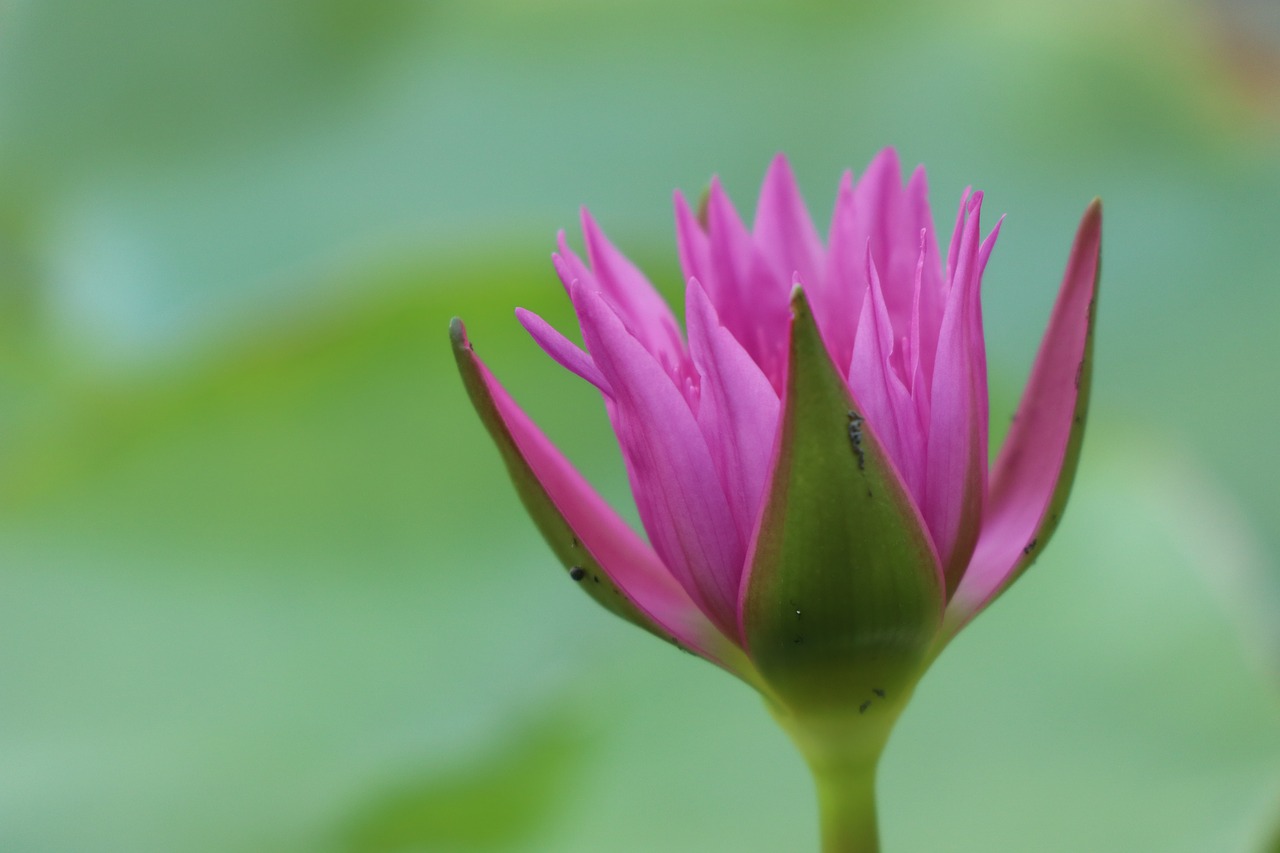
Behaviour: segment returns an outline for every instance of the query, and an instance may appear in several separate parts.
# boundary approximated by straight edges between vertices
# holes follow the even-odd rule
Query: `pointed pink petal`
[[[914,276],[919,247],[919,227],[907,220],[907,197],[901,182],[900,162],[893,148],[886,148],[875,157],[855,189],[855,215],[860,223],[858,237],[864,244],[869,241],[872,255],[884,285],[884,297],[895,329],[901,334],[908,333],[914,292]]]
[[[719,313],[720,318],[742,343],[748,344],[742,332],[747,328],[747,312],[751,295],[747,289],[751,283],[746,271],[753,248],[751,237],[717,177],[713,177],[708,190],[707,207],[708,266],[698,277]]]
[[[927,439],[924,514],[946,572],[948,598],[954,590],[969,560],[979,530],[986,459],[978,454],[981,446],[979,402],[973,377],[975,356],[972,335],[972,303],[977,297],[978,279],[977,272],[981,193],[975,193],[970,200],[952,274],[938,346],[930,398],[930,419]]]
[[[865,419],[876,430],[885,451],[901,476],[908,493],[919,507],[923,498],[924,441],[916,416],[914,405],[906,389],[890,367],[892,328],[877,271],[868,253],[866,261],[871,283],[862,311],[849,372],[849,384],[854,397],[860,401]]]
[[[892,187],[892,203],[885,215],[883,242],[887,246],[874,255],[895,332],[898,337],[909,335],[915,311],[917,274],[920,270],[923,229],[912,219],[908,192],[912,191],[912,186],[904,190],[895,180]],[[940,291],[924,294],[927,309],[937,310],[942,300]]]
[[[836,364],[848,365],[852,356],[855,334],[867,286],[865,271],[866,239],[858,244],[857,204],[852,173],[847,171],[842,176],[838,190],[828,238],[827,268],[821,286],[807,286],[821,333]]]
[[[584,207],[580,215],[588,256],[598,292],[602,293],[629,331],[666,370],[674,375],[685,360],[684,346],[678,325],[668,306],[641,271],[612,245]]]
[[[678,251],[682,270],[686,283],[691,278],[702,280],[711,274],[710,267],[710,248],[706,233],[681,192],[677,189],[674,194],[674,204],[676,216],[676,230]]]
[[[978,410],[978,459],[982,461],[982,500],[985,507],[987,499],[987,461],[989,457],[987,440],[991,431],[991,398],[987,386],[987,335],[983,332],[982,313],[982,275],[987,272],[987,261],[991,259],[991,253],[1000,234],[1000,227],[1006,223],[1002,215],[996,222],[996,226],[978,248],[978,270],[972,296],[973,304],[969,306],[969,349],[973,354],[973,380],[975,405]]]
[[[822,243],[809,215],[791,169],[784,155],[778,153],[773,160],[765,178],[759,197],[753,229],[754,241],[776,270],[783,275],[784,282],[797,274],[807,287],[817,285],[824,270]]]
[[[500,449],[516,488],[542,534],[567,567],[581,568],[580,586],[607,609],[659,636],[668,638],[750,681],[754,670],[741,652],[694,603],[648,545],[621,520],[523,412],[474,353],[461,322],[455,319],[451,327],[455,356],[473,404]]]
[[[625,327],[619,318],[601,296],[575,285],[573,296],[589,351],[614,393],[614,422],[639,512],[654,549],[695,602],[725,631],[734,631],[738,579],[742,569],[746,544],[737,529],[706,442],[687,403],[672,379]]]
[[[879,264],[884,264],[893,253],[893,225],[898,221],[902,204],[901,173],[900,162],[894,148],[885,148],[875,156],[855,188],[855,214],[858,225],[858,233],[854,239],[862,243],[870,242],[872,254]]]
[[[723,324],[756,362],[780,395],[785,376],[785,346],[781,345],[779,336],[786,327],[788,314],[788,283],[791,275],[773,269],[742,223],[718,180],[713,178],[709,190],[707,211],[711,274],[710,281],[699,277]]]
[[[927,388],[933,373],[934,350],[941,324],[945,296],[943,274],[935,229],[929,204],[927,180],[924,168],[920,165],[913,174],[906,189],[906,221],[913,236],[919,240],[915,258],[916,267],[917,295],[913,295],[913,325],[919,323],[919,333],[913,332],[914,340],[931,343],[913,347],[919,370]]]
[[[697,420],[709,447],[742,539],[749,541],[755,526],[763,495],[777,427],[780,402],[776,393],[759,368],[728,331],[721,326],[709,299],[696,279],[691,279],[687,289],[686,317],[692,358],[702,378],[702,394]]]
[[[999,235],[1004,219],[1002,215],[992,230],[979,247],[976,275],[970,306],[970,351],[973,355],[971,366],[975,408],[978,419],[977,430],[978,446],[975,454],[980,461],[981,487],[981,504],[985,506],[988,486],[987,463],[989,456],[989,396],[987,362],[983,317],[981,303],[981,285],[984,272]]]
[[[954,280],[966,219],[966,213],[970,206],[970,200],[972,191],[972,187],[966,187],[962,194],[951,241],[949,246],[947,263],[944,273],[944,281],[948,284]]]
[[[557,251],[552,254],[553,266],[567,293],[574,281],[581,281],[588,284],[593,289],[598,290],[599,286],[594,276],[580,258],[568,245],[565,232],[562,228],[557,234]]]
[[[924,281],[926,261],[925,242],[927,238],[926,233],[921,231],[921,249],[918,257],[915,280],[910,327],[908,332],[909,350],[908,366],[909,388],[914,399],[918,393],[927,400],[927,394],[921,393],[921,389],[926,386],[921,377],[922,365],[922,355],[924,336],[924,327],[922,319],[922,303],[926,286]],[[917,399],[917,412],[921,411],[920,401]]]
[[[1061,289],[1014,422],[999,455],[994,471],[989,504],[978,543],[970,564],[948,610],[949,631],[952,635],[1010,584],[1038,555],[1059,521],[1075,472],[1088,401],[1093,321],[1099,271],[1101,228],[1101,205],[1096,199],[1083,216],[1070,256]]]
[[[997,222],[993,229],[983,241],[979,249],[978,268],[978,275],[980,279],[984,272],[994,248],[998,236],[1006,216],[1002,215]]]
[[[563,367],[593,385],[607,396],[613,396],[609,386],[589,355],[578,347],[539,316],[522,308],[516,308],[516,315],[518,320],[535,341],[549,356]]]

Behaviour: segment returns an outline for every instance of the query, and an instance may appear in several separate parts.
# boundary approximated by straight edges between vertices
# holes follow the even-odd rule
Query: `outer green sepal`
[[[583,545],[536,476],[517,446],[492,397],[473,349],[467,339],[464,325],[458,317],[450,322],[450,336],[457,366],[473,406],[499,450],[518,494],[529,515],[567,571],[581,570],[584,574],[580,587],[610,612],[666,640],[674,640],[669,634],[650,620],[614,586],[595,558]]]
[[[1072,255],[1071,264],[1093,264],[1093,294],[1087,306],[1088,317],[1085,344],[1074,380],[1077,393],[1071,428],[1059,476],[1047,509],[1031,540],[1035,545],[1026,549],[1014,572],[1005,580],[995,597],[1001,595],[1032,565],[1042,552],[1059,525],[1073,486],[1083,442],[1090,400],[1098,291],[1101,281],[1101,199],[1095,198],[1086,210]],[[1085,244],[1093,247],[1092,253],[1081,249]],[[1073,275],[1070,265],[1066,275]]]
[[[774,710],[782,716],[843,721],[878,728],[893,720],[922,671],[943,612],[943,585],[938,557],[915,506],[825,348],[802,289],[793,291],[788,374],[777,458],[743,591],[742,630],[749,655],[785,707]]]
[[[1067,442],[1048,504],[1035,527],[1025,538],[1026,543],[1016,561],[994,589],[972,593],[963,581],[949,603],[942,629],[932,654],[935,658],[969,622],[1004,593],[1038,559],[1058,527],[1067,504],[1077,471],[1090,401],[1098,292],[1101,284],[1101,200],[1095,197],[1083,215],[1069,258],[1063,283],[1042,348],[1054,340],[1055,323],[1069,322],[1075,310],[1065,309],[1077,292],[1086,293],[1084,341],[1072,380],[1075,396]],[[1029,448],[1010,454],[1011,436],[1006,438],[993,475],[996,479],[1011,476],[1010,469],[1025,461]],[[1038,395],[1034,385],[1044,355],[1043,350],[1038,356],[1015,420],[1024,417],[1020,409]],[[1045,396],[1067,391],[1061,381],[1056,389],[1047,385],[1038,392]]]

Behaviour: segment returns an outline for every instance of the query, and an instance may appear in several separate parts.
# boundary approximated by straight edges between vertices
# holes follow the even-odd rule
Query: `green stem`
[[[820,768],[812,765],[818,795],[822,853],[878,853],[879,847],[875,797],[875,764],[865,768]]]
[[[814,777],[818,798],[823,853],[878,853],[879,847],[875,794],[875,777],[879,759],[902,703],[884,704],[879,708],[852,712],[795,716],[774,705],[770,709],[803,755]]]

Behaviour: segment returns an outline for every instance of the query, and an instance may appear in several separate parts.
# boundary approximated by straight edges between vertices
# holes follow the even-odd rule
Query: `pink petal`
[[[974,374],[976,356],[972,332],[973,304],[978,297],[978,244],[982,193],[974,193],[967,206],[968,213],[956,253],[936,355],[931,391],[923,513],[944,566],[948,596],[956,587],[972,552],[981,519],[986,459],[979,454],[983,442],[979,433],[982,418]]]
[[[807,286],[817,285],[823,272],[823,248],[798,188],[792,171],[784,155],[778,153],[773,160],[764,180],[758,201],[753,230],[753,240],[785,282],[796,275]]]
[[[606,381],[590,356],[539,316],[522,308],[516,308],[516,315],[518,320],[535,341],[549,356],[563,367],[593,385],[607,396],[612,397],[612,393]]]
[[[975,284],[970,306],[970,350],[973,356],[971,367],[975,406],[978,419],[977,435],[978,439],[977,457],[980,461],[982,497],[981,503],[985,506],[987,495],[987,461],[989,457],[989,389],[984,327],[981,303],[981,281],[1004,220],[1002,215],[979,248]]]
[[[924,440],[910,394],[890,366],[892,336],[893,332],[879,277],[869,253],[866,260],[871,286],[863,306],[849,371],[850,389],[863,408],[863,415],[875,430],[886,453],[892,462],[909,494],[919,507],[923,498]]]
[[[696,279],[691,279],[687,288],[686,311],[691,356],[702,378],[702,397],[696,418],[709,447],[742,540],[749,541],[756,523],[764,491],[777,428],[780,400],[763,373],[732,335],[721,326],[709,299]]]
[[[828,240],[827,267],[822,285],[807,287],[823,338],[837,365],[848,365],[852,357],[855,335],[867,287],[864,261],[868,246],[865,238],[858,244],[859,226],[853,174],[847,171],[843,174],[838,190]]]
[[[967,210],[969,210],[972,187],[966,187],[962,194],[951,241],[949,245],[947,264],[945,270],[945,279],[948,283],[954,279],[961,247]]]
[[[926,384],[933,374],[933,363],[945,298],[943,274],[933,220],[928,201],[928,185],[924,169],[922,165],[915,170],[907,186],[905,219],[913,237],[919,240],[915,254],[917,294],[913,296],[912,318],[913,330],[913,357]],[[930,345],[920,345],[927,340]],[[918,322],[919,331],[914,331]]]
[[[1058,521],[1073,478],[1086,409],[1094,305],[1098,282],[1101,230],[1101,205],[1096,201],[1087,209],[1075,238],[1060,291],[1016,417],[995,465],[989,504],[973,558],[948,609],[948,623],[953,634],[998,595],[1038,555]]]
[[[915,269],[919,246],[919,228],[904,219],[906,197],[902,186],[900,162],[893,148],[886,148],[875,157],[855,188],[855,216],[858,226],[853,237],[861,266],[863,251],[868,243],[885,285],[884,294],[894,328],[906,332],[909,327]]]
[[[656,552],[689,594],[723,631],[734,631],[738,580],[745,555],[746,542],[738,531],[709,450],[692,412],[672,379],[632,335],[601,296],[578,285],[571,291],[589,351],[614,393],[614,423],[642,521]]]
[[[713,177],[708,190],[707,205],[707,264],[698,277],[719,313],[720,318],[744,346],[748,343],[743,332],[749,331],[750,289],[755,282],[747,272],[754,249],[750,234],[741,220],[717,177]]]
[[[911,319],[907,337],[909,350],[908,365],[909,388],[916,403],[917,411],[923,424],[927,422],[927,382],[922,382],[922,350],[933,348],[924,346],[925,334],[922,316],[925,285],[925,269],[927,264],[925,242],[927,238],[926,232],[921,231],[921,247],[917,262]],[[927,339],[932,341],[937,339],[931,334]],[[931,376],[931,371],[924,375]]]
[[[602,294],[614,309],[628,330],[669,373],[676,376],[685,360],[684,346],[679,327],[668,306],[649,281],[607,238],[585,208],[581,212],[582,225],[591,272],[591,276],[578,276],[582,282]],[[561,253],[573,257],[562,240]]]
[[[686,282],[691,278],[704,279],[711,274],[710,248],[706,233],[681,192],[678,190],[674,192],[674,202],[676,221],[677,246],[682,270]]]
[[[596,281],[594,275],[578,256],[568,245],[565,232],[562,228],[557,234],[557,251],[552,254],[553,266],[567,293],[574,281],[581,281],[589,283],[593,289],[599,289],[599,285]]]
[[[785,378],[786,348],[781,338],[787,327],[789,312],[789,276],[771,268],[741,221],[718,180],[713,178],[709,190],[707,211],[711,274],[710,279],[700,278],[722,322],[759,366],[779,395]]]
[[[554,551],[577,564],[593,560],[625,599],[650,624],[638,623],[659,635],[673,637],[679,644],[749,680],[753,669],[742,654],[700,610],[659,559],[656,553],[609,507],[519,407],[473,351],[460,321],[450,327],[461,372],[477,409],[503,453],[514,482]],[[587,592],[624,617],[631,611],[608,599],[611,592],[594,579],[582,579]]]

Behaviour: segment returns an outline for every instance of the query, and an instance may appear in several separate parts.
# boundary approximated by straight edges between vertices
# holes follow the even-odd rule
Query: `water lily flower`
[[[685,281],[685,331],[650,283],[583,211],[585,262],[561,236],[553,261],[579,319],[584,349],[531,312],[516,310],[520,323],[552,359],[599,390],[618,440],[647,541],[625,523],[529,419],[475,354],[458,319],[450,327],[457,361],[474,405],[496,443],[528,512],[577,585],[613,613],[733,673],[758,691],[807,759],[818,783],[824,850],[876,850],[874,773],[889,731],[926,667],[963,626],[1005,590],[1040,554],[1061,518],[1080,450],[1090,381],[1092,332],[1099,263],[1101,211],[1096,199],[1083,215],[1051,318],[1013,423],[993,467],[988,464],[988,391],[980,289],[1001,223],[982,235],[982,193],[964,192],[945,256],[939,251],[922,167],[903,184],[896,154],[886,149],[857,181],[845,173],[825,243],[808,215],[786,160],[780,155],[770,167],[749,229],[715,179],[697,212],[676,192],[676,233]]]

